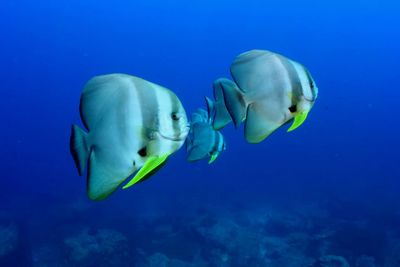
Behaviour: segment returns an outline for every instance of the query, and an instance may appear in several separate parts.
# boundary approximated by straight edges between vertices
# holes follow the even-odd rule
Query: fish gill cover
[[[0,107],[2,130],[0,134],[1,167],[0,189],[0,266],[212,266],[357,266],[400,267],[400,208],[399,125],[395,110],[400,96],[397,87],[397,67],[400,30],[399,5],[396,1],[258,1],[93,1],[4,0],[0,4],[0,72],[2,100]],[[206,136],[222,134],[226,149],[219,150],[217,138],[205,143],[211,148],[200,162],[188,163],[185,148],[153,159],[148,165],[150,170],[167,156],[166,164],[149,179],[128,189],[116,192],[103,201],[93,202],[86,195],[86,179],[78,176],[69,152],[70,127],[73,122],[80,125],[79,97],[89,78],[112,73],[126,73],[169,89],[181,102],[191,126],[188,136],[196,129]],[[266,138],[267,130],[258,136],[247,112],[260,111],[271,121],[269,111],[250,104],[263,102],[255,87],[241,69],[245,64],[236,65],[238,55],[255,49],[272,51],[306,67],[305,80],[314,81],[321,91],[309,115],[298,117],[296,125],[305,122],[291,133],[285,133],[292,125],[283,125]],[[191,118],[198,108],[207,109],[204,96],[210,100],[206,123],[194,128]],[[139,147],[140,156],[155,152]],[[219,156],[211,165],[207,163],[217,151]],[[298,112],[298,106],[289,105],[288,112]],[[291,101],[298,99],[297,93],[290,95]]]

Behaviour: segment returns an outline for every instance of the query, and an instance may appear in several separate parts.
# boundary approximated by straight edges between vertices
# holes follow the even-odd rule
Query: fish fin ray
[[[87,136],[88,134],[82,129],[76,125],[72,125],[71,131],[70,142],[70,151],[73,157],[76,166],[78,170],[79,175],[82,175],[84,171],[88,161],[90,152],[87,143]]]
[[[214,153],[216,154],[212,154],[208,163],[209,164],[213,163],[218,157],[219,155],[219,153]]]
[[[303,112],[298,114],[294,117],[294,118],[293,122],[291,126],[287,131],[288,132],[290,132],[296,129],[302,125],[306,119],[308,114],[308,112]]]
[[[157,167],[163,164],[167,159],[170,155],[171,154],[164,154],[166,155],[158,156],[150,156],[142,167],[137,173],[127,184],[123,186],[123,189],[126,189],[146,178],[149,174],[153,173],[153,170],[157,169]]]
[[[245,118],[246,114],[247,105],[245,101],[243,92],[241,91],[235,83],[227,79],[219,79],[215,82],[221,87],[223,94],[225,107],[234,123],[237,128]],[[226,114],[224,110],[224,115],[223,113],[218,117],[226,119]]]
[[[219,130],[223,128],[232,121],[232,119],[226,106],[224,96],[222,84],[223,83],[229,84],[233,82],[228,79],[224,78],[221,78],[214,81],[213,85],[215,102],[214,105],[214,114],[212,122],[213,123],[213,127],[215,130]]]
[[[205,97],[206,104],[207,108],[208,118],[207,122],[212,123],[214,121],[216,109],[215,111],[215,102],[210,99],[211,98]]]

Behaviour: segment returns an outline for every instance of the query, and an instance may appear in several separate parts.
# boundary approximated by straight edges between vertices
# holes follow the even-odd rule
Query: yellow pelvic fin
[[[139,182],[160,165],[167,160],[167,158],[171,155],[169,154],[164,154],[166,155],[158,156],[150,156],[147,160],[143,166],[137,173],[126,185],[121,188],[126,189]]]
[[[298,114],[294,117],[293,125],[292,123],[291,127],[286,131],[289,132],[290,132],[296,129],[303,124],[307,117],[308,113],[309,112],[302,112]]]
[[[219,153],[214,153],[216,154],[212,154],[210,159],[208,163],[209,164],[213,163],[218,157],[219,155]]]

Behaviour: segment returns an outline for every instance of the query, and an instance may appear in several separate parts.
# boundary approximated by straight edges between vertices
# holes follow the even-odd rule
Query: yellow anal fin
[[[289,132],[290,132],[296,129],[303,124],[307,117],[308,113],[309,112],[302,112],[298,114],[294,117],[293,125],[292,123],[291,127],[286,131]]]
[[[212,154],[208,163],[209,164],[213,163],[218,157],[219,155],[219,153],[216,153]]]
[[[139,182],[143,179],[159,166],[165,162],[169,156],[171,154],[164,154],[166,155],[158,156],[150,156],[147,160],[143,166],[133,178],[124,186],[123,185],[123,189],[126,189]]]

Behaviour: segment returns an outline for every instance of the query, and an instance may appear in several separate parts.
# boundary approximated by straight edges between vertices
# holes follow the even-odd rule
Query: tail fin
[[[214,96],[215,100],[214,107],[213,126],[215,130],[219,130],[223,128],[229,123],[232,121],[232,120],[225,104],[223,89],[222,83],[223,84],[229,84],[234,82],[224,78],[220,78],[215,81],[213,85],[214,91]]]
[[[244,121],[246,117],[247,105],[244,98],[244,94],[234,82],[227,79],[219,79],[215,82],[222,88],[225,106],[229,113],[236,127],[238,127],[242,121]]]
[[[85,132],[80,128],[76,125],[72,125],[70,140],[70,151],[72,155],[78,170],[79,176],[80,174],[81,176],[85,169],[89,156],[89,147],[88,149],[86,138],[87,140],[87,133]]]

